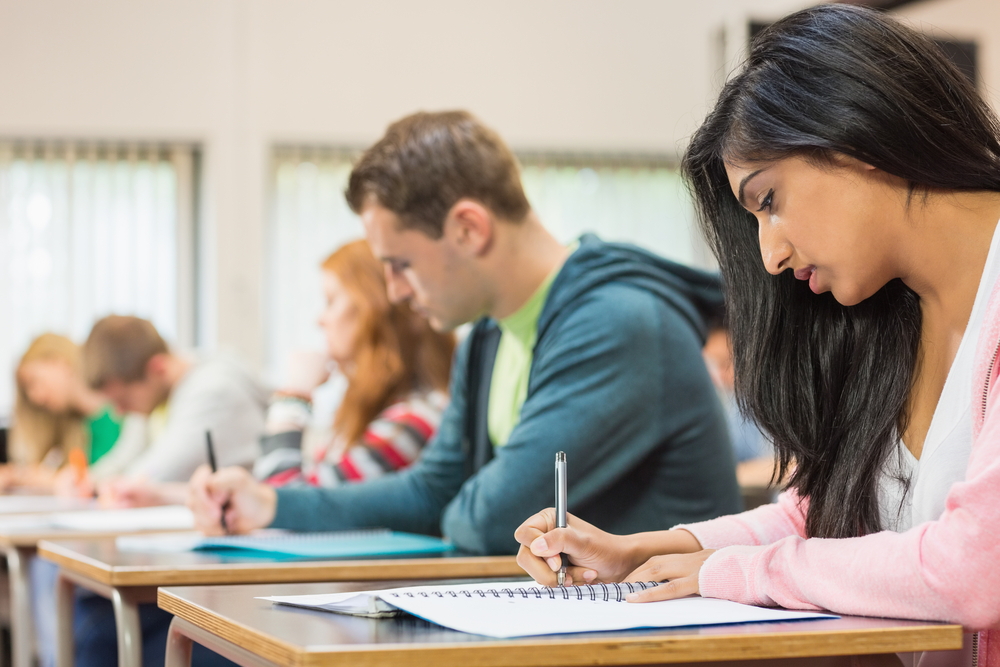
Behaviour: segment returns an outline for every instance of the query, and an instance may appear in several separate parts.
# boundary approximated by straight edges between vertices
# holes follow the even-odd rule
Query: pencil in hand
[[[206,440],[208,460],[210,466],[213,473],[217,472],[217,465],[212,438],[210,431],[206,430]],[[226,513],[231,505],[228,500],[222,504],[220,520],[221,526],[226,534],[230,532],[227,525],[226,518]]]

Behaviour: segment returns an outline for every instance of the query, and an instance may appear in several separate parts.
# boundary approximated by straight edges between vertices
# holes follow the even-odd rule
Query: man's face
[[[385,266],[388,297],[395,303],[407,301],[416,312],[426,317],[436,331],[449,331],[484,314],[483,297],[470,259],[457,244],[446,223],[445,234],[439,239],[432,239],[419,230],[401,228],[399,217],[391,211],[374,202],[370,202],[360,211],[368,241],[374,254]]]
[[[165,401],[168,395],[168,391],[160,379],[147,371],[146,375],[142,380],[127,382],[117,379],[111,380],[102,387],[101,392],[106,395],[120,413],[124,414],[128,412],[148,415],[152,413],[155,408]]]

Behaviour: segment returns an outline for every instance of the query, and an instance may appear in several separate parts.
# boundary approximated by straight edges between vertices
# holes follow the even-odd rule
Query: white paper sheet
[[[354,614],[384,610],[389,605],[443,626],[467,633],[504,638],[570,633],[620,630],[639,628],[657,628],[830,618],[837,618],[833,615],[748,606],[729,601],[697,597],[650,603],[610,602],[570,599],[514,595],[450,595],[463,591],[499,591],[533,584],[504,582],[497,584],[465,584],[454,586],[426,586],[358,593],[260,598],[283,604]],[[372,604],[375,597],[383,604]]]
[[[114,510],[99,510],[55,513],[48,516],[48,522],[52,527],[84,532],[129,532],[167,530],[189,530],[194,528],[194,519],[190,510],[183,506],[156,507]]]

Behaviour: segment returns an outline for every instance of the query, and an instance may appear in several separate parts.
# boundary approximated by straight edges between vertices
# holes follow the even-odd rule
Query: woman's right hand
[[[515,532],[515,539],[521,544],[517,557],[518,564],[541,585],[554,586],[558,583],[556,575],[561,565],[560,554],[565,553],[570,561],[566,573],[565,585],[579,585],[600,582],[616,582],[621,580],[642,563],[643,559],[635,560],[630,537],[617,536],[603,531],[575,516],[568,515],[568,528],[556,528],[555,509],[549,508],[529,518]]]
[[[526,520],[515,532],[515,539],[521,544],[517,558],[518,564],[541,585],[557,586],[556,574],[561,566],[560,554],[566,554],[569,561],[566,573],[565,585],[620,582],[649,559],[659,555],[697,552],[703,548],[691,532],[680,529],[617,536],[601,530],[581,519],[568,514],[567,528],[555,528],[555,509],[549,508]]]
[[[215,473],[205,464],[196,470],[189,483],[188,505],[194,514],[195,528],[209,535],[221,535],[226,533],[221,520],[224,512],[227,532],[238,534],[269,526],[275,517],[278,496],[273,488],[254,479],[248,471],[239,467],[224,468]]]

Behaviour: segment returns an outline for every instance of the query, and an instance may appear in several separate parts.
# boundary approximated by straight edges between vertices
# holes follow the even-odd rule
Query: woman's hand
[[[663,581],[667,583],[626,596],[627,602],[648,602],[673,599],[699,594],[699,575],[702,565],[715,550],[708,549],[689,553],[654,556],[627,576],[624,582],[636,582]]]
[[[94,498],[96,491],[95,484],[86,471],[82,474],[72,466],[66,464],[53,476],[52,491],[56,496],[72,498]]]
[[[548,586],[556,586],[556,573],[561,566],[560,553],[567,554],[570,564],[567,568],[565,585],[620,581],[639,562],[634,559],[629,538],[609,534],[574,516],[568,515],[568,528],[555,529],[555,509],[549,508],[529,518],[515,532],[515,538],[521,545],[517,558],[518,564],[539,583]]]
[[[225,527],[229,533],[245,533],[255,529],[269,526],[275,517],[278,496],[273,488],[254,479],[248,471],[239,467],[224,468],[215,473],[205,464],[196,470],[189,483],[188,505],[194,515],[196,528],[209,536],[226,534],[222,524],[222,517],[225,512]]]

